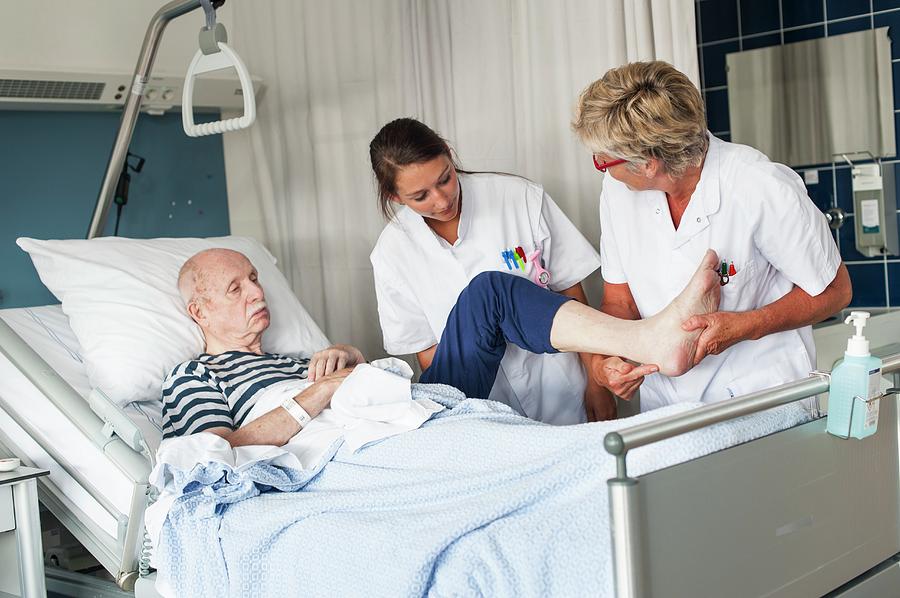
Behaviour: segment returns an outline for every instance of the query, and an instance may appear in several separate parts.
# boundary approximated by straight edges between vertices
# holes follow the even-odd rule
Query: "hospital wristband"
[[[302,430],[312,419],[306,410],[293,398],[287,398],[281,403],[281,407],[283,407],[300,426]]]

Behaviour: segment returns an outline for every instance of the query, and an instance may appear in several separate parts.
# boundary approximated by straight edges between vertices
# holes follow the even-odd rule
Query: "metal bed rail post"
[[[830,385],[823,375],[791,382],[726,401],[705,406],[680,414],[607,434],[603,442],[607,452],[617,457],[617,477],[608,480],[610,508],[615,588],[618,598],[634,598],[646,595],[644,565],[642,550],[643,543],[638,480],[627,476],[626,456],[629,450],[698,429],[814,396],[827,391]],[[900,352],[882,358],[882,374],[893,374],[894,387],[900,375]]]
[[[638,493],[639,485],[636,479],[625,477],[617,477],[608,481],[610,508],[610,527],[612,534],[614,574],[616,593],[619,598],[639,598],[645,595],[643,584],[645,576],[641,570],[644,561],[642,557],[643,541],[643,532],[641,524]]]
[[[893,371],[891,377],[892,386],[895,388],[900,388],[900,369]],[[896,425],[897,436],[900,440],[900,417],[898,417],[893,425]],[[898,519],[900,519],[900,502],[897,506],[898,512]],[[900,477],[900,472],[898,472],[898,477]]]
[[[201,0],[173,0],[159,9],[151,20],[145,35],[138,61],[136,65],[131,88],[126,100],[120,125],[112,150],[98,198],[87,234],[89,240],[102,234],[106,221],[108,210],[113,199],[119,175],[125,160],[141,105],[145,86],[149,78],[163,32],[170,21],[199,7]],[[221,5],[224,0],[214,2],[215,6]]]

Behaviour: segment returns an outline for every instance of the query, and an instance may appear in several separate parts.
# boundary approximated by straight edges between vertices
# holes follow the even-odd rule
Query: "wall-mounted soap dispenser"
[[[884,165],[879,162],[851,166],[856,250],[869,258],[884,255],[900,255],[900,244],[898,238],[894,168],[892,164]]]

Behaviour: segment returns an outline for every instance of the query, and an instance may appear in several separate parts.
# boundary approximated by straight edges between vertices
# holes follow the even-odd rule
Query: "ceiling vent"
[[[71,100],[97,100],[101,97],[105,84],[101,82],[71,81],[55,81],[20,79],[0,79],[0,98],[25,98]]]
[[[0,110],[48,110],[69,111],[92,110],[119,111],[124,105],[131,87],[131,73],[99,73],[23,70],[6,69],[0,68]],[[234,78],[224,78],[220,76],[208,76],[196,79],[194,92],[194,108],[198,111],[209,110],[243,111],[243,103],[240,83],[235,73]],[[153,75],[144,87],[141,111],[152,114],[161,114],[174,109],[180,111],[184,76]],[[259,101],[263,90],[262,82],[253,76],[254,90]]]

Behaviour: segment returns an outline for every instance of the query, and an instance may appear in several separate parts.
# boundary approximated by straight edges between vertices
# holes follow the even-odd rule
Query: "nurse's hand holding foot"
[[[591,364],[591,372],[595,380],[621,398],[629,401],[643,382],[645,376],[658,372],[658,366],[651,364],[635,364],[616,356],[595,355]]]
[[[749,338],[744,325],[745,321],[739,313],[719,311],[710,314],[693,316],[683,324],[683,330],[688,331],[700,331],[701,333],[693,361],[695,365],[700,363],[706,355],[717,355],[744,339]]]

